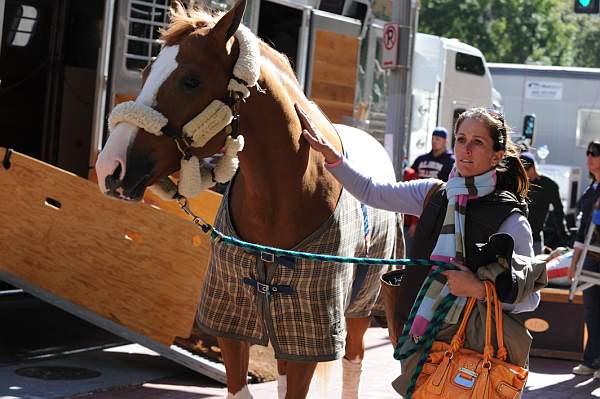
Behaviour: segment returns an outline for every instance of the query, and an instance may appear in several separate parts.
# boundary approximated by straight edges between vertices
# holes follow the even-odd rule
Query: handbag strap
[[[492,292],[494,296],[495,317],[496,329],[496,336],[498,344],[497,356],[496,357],[502,361],[506,361],[507,355],[507,350],[504,345],[503,330],[503,316],[501,304],[500,300],[499,300],[495,286],[492,283]]]
[[[476,298],[472,297],[469,297],[463,315],[461,322],[457,331],[453,337],[451,341],[451,352],[456,352],[463,346],[464,342],[464,337],[469,318],[470,318],[476,302]]]
[[[492,342],[492,305],[495,291],[493,283],[487,280],[483,282],[485,287],[486,293],[486,306],[485,329],[485,341],[483,353],[483,357],[484,361],[489,363],[494,356],[494,348]]]
[[[495,286],[492,282],[487,280],[483,282],[486,290],[486,316],[484,321],[485,335],[485,339],[483,355],[484,361],[490,362],[494,355],[494,347],[492,341],[492,303],[494,307],[496,337],[498,343],[497,358],[503,361],[507,359],[507,351],[504,345],[503,332],[503,319],[501,303],[498,298]],[[450,351],[455,352],[459,350],[464,344],[464,338],[468,321],[474,308],[476,302],[476,298],[470,297],[466,305],[461,322],[457,331],[451,341]]]
[[[493,346],[491,340],[491,313],[490,308],[493,300],[495,317],[495,326],[498,349],[496,354],[496,358],[502,361],[506,361],[508,353],[504,344],[503,329],[503,317],[501,303],[498,297],[495,285],[489,281],[485,281],[487,304],[486,327],[486,338],[484,352],[484,358],[486,358],[486,347],[488,353],[492,355],[489,358],[493,357]]]
[[[492,341],[492,311],[494,312],[496,324],[495,327],[498,344],[497,358],[503,361],[507,359],[507,351],[504,345],[503,332],[503,318],[502,314],[501,303],[498,298],[495,286],[492,282],[487,280],[483,282],[486,290],[486,316],[484,322],[485,338],[483,358],[489,367],[491,360],[494,356],[494,347]],[[474,308],[477,299],[471,296],[467,302],[459,328],[451,340],[450,349],[451,352],[457,352],[464,344],[464,338],[468,321]],[[491,309],[493,303],[494,310]]]

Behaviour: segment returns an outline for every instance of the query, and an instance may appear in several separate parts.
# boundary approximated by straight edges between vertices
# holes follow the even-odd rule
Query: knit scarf
[[[496,186],[496,174],[495,169],[481,175],[470,177],[461,177],[455,167],[451,172],[446,187],[446,193],[448,200],[447,210],[441,231],[430,259],[434,260],[463,265],[466,255],[464,238],[465,234],[465,219],[468,200],[485,196],[493,192]],[[450,292],[444,276],[437,274],[427,290],[418,310],[409,332],[410,335],[416,343],[424,334],[439,304]],[[457,323],[466,301],[465,297],[457,297],[454,303],[447,314],[444,322],[452,324]]]

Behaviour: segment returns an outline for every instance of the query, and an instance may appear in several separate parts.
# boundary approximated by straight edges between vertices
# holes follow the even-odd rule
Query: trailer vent
[[[130,0],[128,7],[128,23],[129,29],[126,37],[127,41],[127,45],[125,54],[126,58],[126,68],[130,70],[138,70],[142,69],[160,53],[159,28],[167,26],[170,0]]]

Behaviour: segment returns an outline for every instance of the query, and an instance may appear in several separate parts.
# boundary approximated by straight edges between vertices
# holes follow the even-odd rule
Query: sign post
[[[383,51],[382,68],[387,69],[394,68],[398,67],[398,56],[399,28],[399,23],[390,22],[385,24],[383,32]]]
[[[382,67],[390,69],[388,92],[387,123],[384,139],[384,145],[392,159],[397,179],[402,179],[404,162],[407,157],[407,149],[410,136],[411,94],[410,73],[414,44],[414,36],[416,31],[419,0],[393,0],[392,21],[385,25],[383,36],[384,51],[383,52]]]

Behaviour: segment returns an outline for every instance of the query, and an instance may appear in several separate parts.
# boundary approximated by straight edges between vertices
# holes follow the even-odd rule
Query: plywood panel
[[[315,82],[313,85],[313,89],[312,93],[313,97],[323,98],[327,98],[334,101],[348,104],[353,102],[354,96],[354,88],[352,87],[343,86],[320,82]]]
[[[189,206],[195,214],[209,223],[213,224],[218,209],[221,203],[222,195],[211,191],[204,191],[195,197],[188,199]],[[166,201],[161,199],[151,191],[148,189],[144,195],[144,202],[158,207],[168,212],[190,221],[190,217],[183,211],[181,209],[177,202],[173,201]]]
[[[335,123],[342,123],[342,116],[347,115],[352,115],[353,108],[352,104],[345,103],[320,99],[314,99],[315,101],[327,116]]]
[[[324,30],[318,29],[315,33],[315,45],[312,65],[311,98],[322,107],[327,116],[334,122],[341,123],[343,115],[352,116],[356,87],[359,44],[358,38]]]
[[[192,223],[162,210],[140,203],[128,203],[111,199],[102,195],[94,183],[15,152],[12,158],[12,165],[7,171],[0,165],[0,270],[14,276],[156,341],[170,345],[176,336],[186,337],[191,330],[202,283],[207,267],[209,255],[209,239]],[[61,209],[55,209],[45,204],[49,199],[59,201]],[[4,156],[6,150],[0,147],[0,157]]]
[[[315,60],[322,61],[332,64],[339,64],[343,65],[350,64],[355,67],[355,62],[357,61],[357,57],[359,45],[359,39],[355,37],[341,34],[320,29],[317,29],[316,33],[317,41],[316,45],[318,50],[315,54]]]
[[[355,68],[351,68],[346,65],[331,64],[320,61],[315,61],[313,64],[312,85],[316,82],[323,82],[351,87],[355,85],[355,81],[357,77]]]

